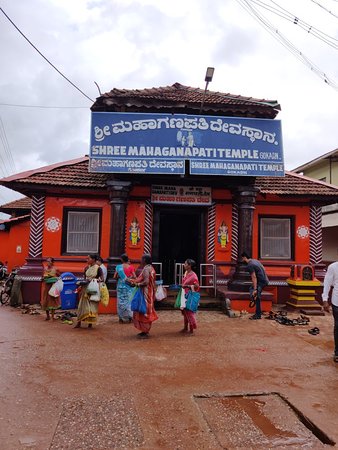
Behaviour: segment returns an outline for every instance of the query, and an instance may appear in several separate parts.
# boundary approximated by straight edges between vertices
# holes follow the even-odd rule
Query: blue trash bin
[[[77,282],[77,278],[73,273],[67,272],[61,274],[61,278],[64,284],[63,290],[62,290],[60,295],[61,297],[61,308],[65,310],[68,309],[75,309],[77,306],[77,293],[73,291],[75,291],[77,287],[76,282]]]

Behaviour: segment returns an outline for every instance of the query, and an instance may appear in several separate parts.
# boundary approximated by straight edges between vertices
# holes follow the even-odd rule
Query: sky
[[[49,60],[91,99],[98,97],[97,83],[103,93],[115,88],[137,89],[170,85],[176,82],[190,86],[204,88],[205,71],[208,66],[215,67],[214,77],[209,86],[209,90],[280,101],[282,112],[276,117],[282,120],[285,166],[290,170],[338,147],[337,127],[338,107],[338,90],[327,84],[268,33],[241,5],[239,0],[2,0],[1,7],[17,26]],[[91,102],[58,74],[24,39],[0,11],[0,115],[6,136],[0,140],[0,177],[89,154],[90,110]],[[321,30],[338,42],[338,0],[246,0],[255,8],[304,55],[338,84],[337,50],[313,35],[313,29]],[[273,7],[279,5],[310,27],[304,31],[299,25],[282,18],[257,5],[262,2]],[[12,200],[22,195],[0,186],[0,205]],[[15,166],[11,163],[3,143],[6,138]]]

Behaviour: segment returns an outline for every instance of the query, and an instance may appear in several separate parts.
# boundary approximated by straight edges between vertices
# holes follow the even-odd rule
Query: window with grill
[[[72,254],[88,254],[99,253],[100,229],[100,211],[86,210],[64,210],[64,216],[65,220],[63,229],[64,233],[63,246],[63,253]]]
[[[292,259],[292,240],[291,236],[292,222],[291,218],[276,218],[278,217],[271,218],[265,217],[267,218],[260,218],[260,258],[265,259],[283,259],[287,260]]]

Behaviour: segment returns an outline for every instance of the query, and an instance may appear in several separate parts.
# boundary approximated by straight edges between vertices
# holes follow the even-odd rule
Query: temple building
[[[284,172],[281,126],[276,117],[280,109],[279,102],[201,90],[176,83],[172,86],[139,90],[113,90],[100,96],[92,106],[92,121],[90,155],[3,178],[1,184],[31,198],[29,248],[26,262],[20,270],[24,300],[31,303],[39,301],[41,285],[41,263],[47,257],[52,256],[61,270],[81,274],[85,263],[85,255],[98,253],[107,261],[111,302],[106,311],[114,311],[116,301],[112,274],[121,254],[126,252],[136,267],[143,253],[151,253],[158,275],[167,285],[177,283],[182,273],[182,263],[188,258],[195,259],[202,286],[216,297],[226,292],[238,307],[247,300],[248,277],[239,261],[240,252],[247,251],[264,264],[270,279],[266,309],[271,307],[271,302],[284,303],[288,297],[287,280],[292,264],[314,265],[316,277],[323,277],[321,229],[322,206],[338,202],[338,187],[293,173]]]

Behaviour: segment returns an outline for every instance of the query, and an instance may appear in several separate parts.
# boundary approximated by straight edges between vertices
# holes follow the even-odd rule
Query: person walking
[[[61,308],[61,304],[60,295],[56,296],[51,296],[49,293],[51,286],[56,282],[58,277],[60,276],[60,272],[54,264],[54,259],[49,256],[46,260],[46,266],[44,266],[43,278],[44,282],[44,286],[43,295],[41,301],[41,305],[42,309],[46,311],[46,321],[50,320],[54,321],[54,315],[56,310]]]
[[[152,265],[152,259],[150,254],[144,254],[141,260],[141,264],[143,268],[141,274],[135,279],[128,279],[135,287],[140,287],[144,296],[146,303],[146,313],[144,314],[134,311],[133,314],[133,321],[135,328],[141,331],[137,336],[140,339],[144,339],[149,338],[149,334],[152,324],[152,322],[158,319],[158,317],[154,308],[156,282],[156,273],[154,268]]]
[[[330,312],[330,307],[328,302],[329,294],[331,287],[333,287],[331,299],[332,311],[333,316],[334,320],[334,346],[335,344],[334,354],[333,358],[334,362],[338,363],[338,260],[328,266],[326,274],[324,278],[324,284],[322,297],[323,303],[323,307],[325,311]]]
[[[99,300],[91,298],[94,296],[87,292],[87,288],[90,282],[95,279],[99,282],[103,280],[103,276],[101,268],[96,264],[97,255],[88,255],[87,261],[88,265],[85,267],[84,274],[85,283],[82,285],[81,290],[80,300],[78,305],[77,316],[77,322],[74,328],[80,328],[82,322],[88,323],[88,328],[92,328],[93,324],[97,324],[98,312]]]
[[[185,272],[182,281],[182,287],[184,290],[186,297],[190,291],[199,291],[199,282],[197,274],[192,270],[196,265],[195,261],[191,259],[187,259],[184,264]],[[183,333],[187,333],[191,336],[194,332],[197,327],[196,317],[195,316],[195,312],[191,311],[185,308],[181,311],[184,317],[184,328],[180,331]]]
[[[261,294],[263,289],[268,285],[269,281],[263,265],[257,260],[252,258],[246,251],[241,254],[242,262],[246,263],[246,269],[249,273],[251,277],[252,285],[250,288],[250,294],[251,298],[255,300],[255,314],[248,319],[252,320],[257,320],[261,319],[262,312],[261,309]]]
[[[132,321],[133,314],[131,310],[131,293],[133,289],[130,282],[130,279],[135,279],[136,276],[134,268],[130,262],[129,258],[127,254],[122,254],[120,258],[121,260],[121,264],[117,265],[115,270],[114,278],[117,279],[117,310],[119,319],[119,323],[123,324],[126,323],[131,323]]]

